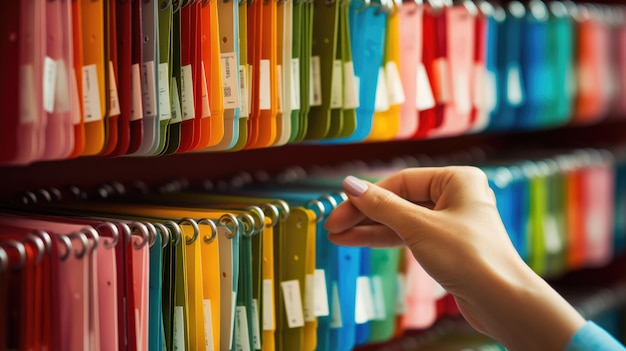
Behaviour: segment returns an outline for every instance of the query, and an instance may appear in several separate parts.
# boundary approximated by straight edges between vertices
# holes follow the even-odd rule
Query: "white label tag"
[[[485,111],[490,113],[490,112],[494,111],[497,106],[498,101],[497,86],[497,77],[495,72],[488,70],[484,70],[484,89],[485,93],[483,95],[484,102],[483,106]]]
[[[192,67],[191,65],[181,66],[181,99],[182,121],[190,120],[195,118],[194,104],[194,99]]]
[[[278,103],[278,113],[282,113],[283,111],[283,97],[284,99],[283,90],[283,74],[282,65],[277,65],[277,73]]]
[[[454,102],[457,112],[464,114],[470,113],[472,108],[471,95],[470,76],[465,72],[457,72],[454,76],[453,92]]]
[[[296,110],[300,110],[300,62],[298,58],[292,58],[291,61],[291,74],[292,78],[291,101],[291,105],[292,109]]]
[[[507,98],[509,103],[514,106],[519,106],[523,102],[524,96],[522,88],[521,76],[520,67],[517,65],[513,65],[508,68],[507,73]]]
[[[253,316],[255,317],[252,322],[253,334],[253,346],[255,350],[260,350],[261,348],[261,335],[259,325],[259,315],[257,299],[253,299],[252,302]]]
[[[271,94],[270,71],[270,60],[260,60],[259,85],[259,106],[260,110],[271,110]]]
[[[131,121],[139,120],[143,118],[142,96],[141,93],[141,74],[139,64],[133,64],[131,68],[131,117]]]
[[[121,111],[120,109],[118,93],[116,75],[114,68],[113,62],[109,60],[109,110],[108,115],[109,117],[116,116],[120,115]]]
[[[316,269],[314,275],[314,312],[315,316],[329,316],[329,308],[326,279],[325,275],[325,271],[322,269]]]
[[[343,324],[342,323],[342,315],[340,305],[340,300],[338,290],[338,286],[336,281],[333,281],[332,286],[332,306],[331,319],[330,328],[342,328]]]
[[[405,95],[404,90],[400,76],[399,70],[396,62],[392,61],[388,61],[385,66],[385,73],[387,81],[388,96],[389,104],[392,105],[399,105],[405,103]]]
[[[233,346],[234,338],[234,333],[236,317],[236,300],[237,292],[233,291],[231,297],[231,311],[230,318],[231,316],[230,324],[230,328],[229,345]]]
[[[204,62],[203,61],[201,66],[202,82],[202,111],[201,118],[210,117],[211,115],[209,101],[207,82]]]
[[[416,107],[418,111],[422,111],[427,110],[432,108],[436,106],[435,100],[430,82],[423,62],[419,62],[417,66],[416,95]]]
[[[274,307],[273,300],[274,302],[273,289],[273,281],[268,279],[263,279],[262,302],[262,309],[263,317],[262,315],[263,330],[267,330],[270,331],[275,329],[274,320]]]
[[[372,289],[369,277],[365,276],[358,276],[356,283],[355,312],[355,322],[358,324],[362,324],[367,322],[375,317],[374,303],[372,293]]]
[[[71,108],[73,119],[73,124],[75,125],[81,123],[83,113],[80,104],[80,100],[78,97],[78,85],[76,73],[74,67],[70,67],[70,83],[71,95],[77,98],[72,99],[72,104]],[[21,81],[24,82],[24,80]]]
[[[386,78],[385,71],[383,67],[379,67],[378,75],[376,92],[375,101],[375,112],[384,112],[389,110],[389,95],[387,87],[387,82]]]
[[[56,61],[49,57],[47,55],[44,59],[43,78],[43,107],[46,112],[50,113],[54,112],[55,97],[57,74],[57,66]]]
[[[84,119],[85,123],[101,120],[103,116],[102,111],[97,71],[97,66],[94,64],[91,65],[83,66],[83,97]]]
[[[159,120],[162,121],[168,120],[172,118],[171,113],[170,91],[169,82],[170,79],[169,74],[169,67],[167,63],[160,63],[158,67],[159,91]]]
[[[387,318],[387,315],[385,305],[385,299],[383,287],[382,280],[380,276],[375,276],[371,278],[372,288],[372,292],[374,304],[374,308],[375,314],[374,320],[383,320]]]
[[[450,72],[449,64],[445,58],[439,58],[433,61],[434,81],[433,90],[436,101],[442,104],[446,104],[452,100],[452,88],[450,87],[451,83]]]
[[[305,295],[304,314],[304,318],[306,322],[311,322],[315,320],[314,307],[314,291],[315,279],[313,274],[307,274],[305,280]]]
[[[485,107],[486,97],[488,93],[486,90],[487,87],[485,82],[486,78],[486,71],[485,67],[481,64],[476,63],[473,67],[472,76],[472,103],[476,108],[481,110]]]
[[[283,296],[288,326],[290,328],[296,328],[304,326],[304,320],[301,296],[300,293],[300,285],[298,280],[282,281],[281,283],[281,287],[283,291]]]
[[[247,80],[246,85],[248,101],[247,103],[248,105],[248,115],[249,115],[253,112],[251,111],[252,105],[252,84],[254,67],[252,65],[248,65],[247,70],[248,68],[247,75]]]
[[[330,108],[332,109],[343,108],[343,94],[344,96],[342,79],[343,77],[343,64],[341,60],[334,60],[333,66],[331,86],[331,97]]]
[[[206,351],[214,351],[214,342],[213,333],[212,318],[211,303],[210,299],[204,299],[203,302],[204,319],[205,333],[205,341]]]
[[[20,70],[20,123],[30,123],[35,122],[37,118],[37,114],[35,110],[36,106],[35,92],[34,71],[33,65],[20,65]]]
[[[172,97],[171,101],[172,105],[171,113],[172,119],[170,123],[178,123],[182,122],[182,113],[179,95],[177,80],[174,78],[172,81],[172,92],[171,90]]]
[[[359,107],[359,79],[355,75],[353,61],[343,63],[343,109],[355,109]]]
[[[240,68],[237,67],[236,52],[230,52],[226,53],[221,53],[222,81],[224,100],[224,109],[234,109],[240,107],[239,100],[239,91],[238,72],[240,75]]]
[[[407,310],[407,306],[406,302],[407,298],[407,276],[403,273],[398,273],[396,281],[397,289],[397,293],[395,309],[396,315],[401,315],[405,314]]]
[[[552,214],[544,214],[543,227],[545,245],[545,249],[548,254],[556,254],[562,251],[562,241],[559,234],[559,230],[558,225],[556,220]],[[595,228],[602,228],[602,226],[594,226],[592,230],[595,230]]]
[[[243,64],[239,68],[240,88],[241,100],[241,104],[240,117],[247,117],[249,114],[249,104],[248,91],[247,87],[248,85],[247,79],[246,68]]]
[[[312,56],[310,63],[310,106],[321,106],[322,104],[321,79],[320,64],[320,56]]]
[[[72,111],[72,102],[71,96],[76,94],[73,87],[70,86],[70,82],[68,80],[68,72],[66,62],[62,59],[56,61],[56,68],[57,74],[56,78],[55,99],[55,106],[54,111],[61,113]],[[117,90],[116,92],[116,99],[117,97]],[[118,112],[119,110],[119,103],[118,106]]]
[[[179,351],[186,350],[185,340],[184,333],[184,323],[183,306],[175,306],[174,311],[174,320],[173,341],[173,345],[174,351]]]
[[[157,112],[156,88],[155,65],[154,61],[150,61],[142,63],[142,95],[144,117],[156,116]]]
[[[246,310],[246,306],[237,306],[236,311],[235,328],[236,330],[235,335],[236,335],[234,347],[235,351],[250,351],[250,346],[248,324]]]

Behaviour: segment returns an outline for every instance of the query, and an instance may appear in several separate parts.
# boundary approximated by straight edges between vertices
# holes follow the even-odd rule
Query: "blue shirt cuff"
[[[587,351],[591,350],[596,351],[624,351],[626,348],[610,334],[592,321],[589,321],[576,332],[566,347],[565,351]]]

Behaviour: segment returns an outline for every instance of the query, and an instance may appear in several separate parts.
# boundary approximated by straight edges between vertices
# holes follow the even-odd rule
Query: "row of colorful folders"
[[[66,159],[81,156],[153,156],[187,152],[234,150],[267,147],[299,142],[347,143],[446,136],[489,130],[536,129],[575,123],[592,123],[609,116],[626,116],[626,24],[623,8],[553,2],[548,5],[536,0],[523,4],[514,0],[505,7],[482,1],[447,4],[374,0],[333,1],[267,1],[131,0],[33,0],[2,2],[1,65],[3,72],[0,101],[5,111],[0,121],[0,164],[26,164],[33,161]]]
[[[429,328],[438,317],[458,314],[454,300],[425,273],[405,248],[379,249],[339,247],[329,243],[323,224],[334,207],[345,199],[340,186],[345,172],[329,169],[310,177],[292,178],[291,182],[238,182],[244,185],[224,191],[193,190],[172,186],[163,188],[177,191],[136,192],[115,182],[98,189],[105,199],[52,188],[29,192],[23,197],[27,205],[0,212],[0,350],[158,350],[350,350],[359,345],[389,340],[407,329]],[[495,193],[503,221],[519,254],[537,272],[549,278],[578,268],[602,266],[626,251],[626,221],[622,215],[626,204],[626,157],[603,150],[581,150],[524,161],[510,161],[483,167]],[[355,174],[373,181],[398,170],[398,164],[359,169]]]

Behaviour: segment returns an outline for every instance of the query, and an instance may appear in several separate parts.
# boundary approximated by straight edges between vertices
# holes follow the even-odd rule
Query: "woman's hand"
[[[342,184],[349,199],[336,208],[326,222],[330,240],[339,245],[354,246],[385,247],[407,245],[424,269],[450,293],[454,296],[463,315],[474,328],[500,341],[511,350],[562,350],[572,335],[586,322],[571,306],[521,260],[510,241],[496,207],[494,193],[489,187],[485,173],[474,167],[409,168],[375,184],[368,183],[353,177],[347,177]]]

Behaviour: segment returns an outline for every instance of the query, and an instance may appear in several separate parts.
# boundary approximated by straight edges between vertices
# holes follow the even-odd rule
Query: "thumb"
[[[432,210],[415,204],[405,199],[393,192],[378,185],[367,182],[353,176],[347,176],[343,182],[343,188],[349,199],[350,203],[366,217],[374,221],[389,227],[407,242],[414,242],[416,238],[412,237],[408,239],[407,235],[424,232],[432,231],[436,222],[435,218],[436,214]]]

